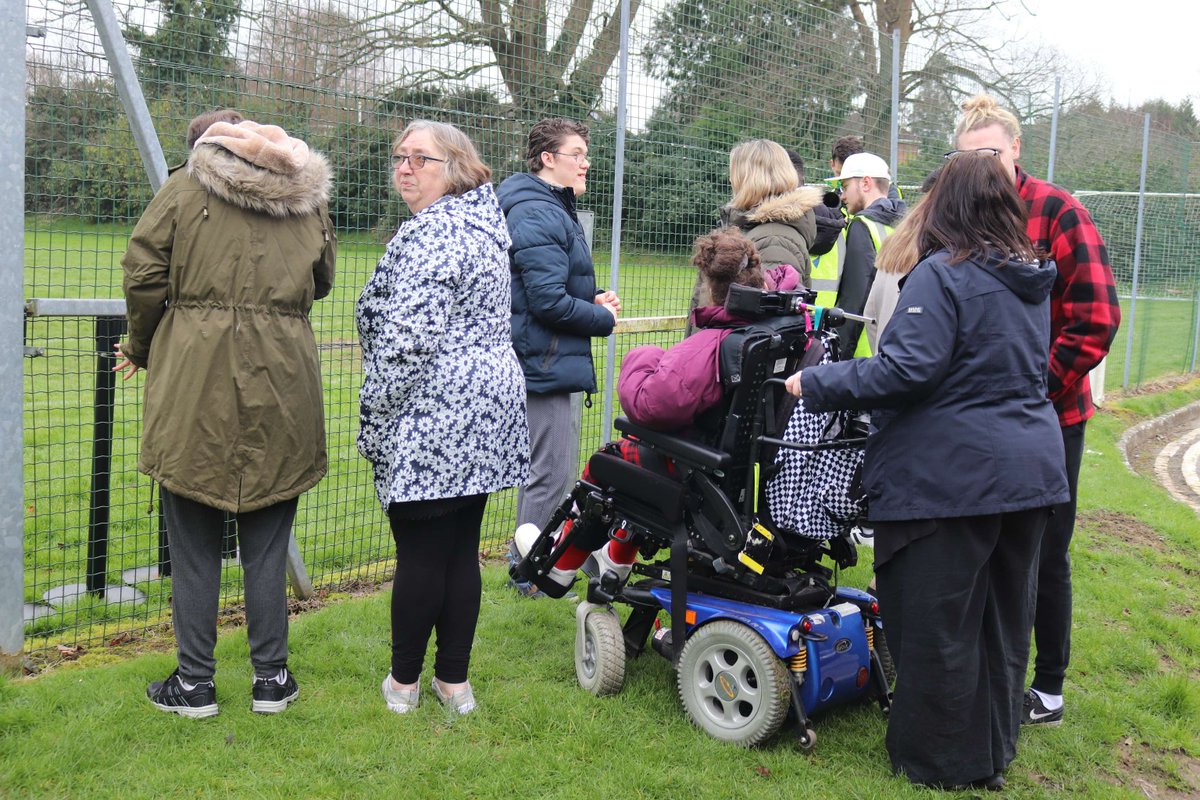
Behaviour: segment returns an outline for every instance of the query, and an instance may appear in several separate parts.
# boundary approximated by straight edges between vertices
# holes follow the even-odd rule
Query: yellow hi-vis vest
[[[839,232],[832,248],[824,254],[811,257],[810,288],[818,293],[814,304],[823,307],[831,307],[835,305],[839,285],[845,258],[845,246],[846,228]]]
[[[883,241],[883,240],[893,233],[895,228],[860,215],[851,217],[846,229],[847,233],[851,224],[856,221],[860,221],[866,225],[877,254]],[[854,357],[870,357],[872,353],[868,339],[866,326],[864,323],[854,353]]]

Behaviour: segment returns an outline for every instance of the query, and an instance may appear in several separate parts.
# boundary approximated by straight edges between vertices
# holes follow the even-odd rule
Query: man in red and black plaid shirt
[[[1078,479],[1084,446],[1084,426],[1094,412],[1088,373],[1106,356],[1120,323],[1120,310],[1105,244],[1086,209],[1064,189],[1026,174],[1016,163],[1020,155],[1020,130],[1017,118],[985,94],[965,102],[955,138],[958,150],[993,150],[1013,175],[1016,186],[1029,211],[1027,231],[1036,253],[1055,262],[1059,273],[1051,296],[1051,338],[1049,356],[1048,394],[1058,413],[1063,438],[1071,500],[1057,507],[1045,530],[1041,549],[1034,631],[1036,650],[1034,680],[1023,701],[1022,724],[1058,724],[1063,718],[1062,686],[1069,659],[1071,619],[1071,582],[1069,546],[1074,527]]]

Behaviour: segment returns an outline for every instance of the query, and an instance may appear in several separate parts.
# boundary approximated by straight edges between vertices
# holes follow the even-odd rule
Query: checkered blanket
[[[766,496],[772,519],[777,528],[788,529],[802,537],[825,540],[846,534],[852,525],[866,517],[866,499],[861,489],[862,447],[852,447],[844,449],[805,451],[781,448],[776,458],[777,472],[767,485]],[[801,398],[791,415],[782,438],[796,443],[817,443],[830,432],[844,430],[855,413],[846,411],[827,413],[807,412]],[[820,363],[831,361],[828,352]]]

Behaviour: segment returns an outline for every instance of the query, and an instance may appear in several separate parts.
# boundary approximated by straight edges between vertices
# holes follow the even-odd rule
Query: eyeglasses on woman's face
[[[989,147],[982,147],[980,148],[951,150],[943,155],[944,159],[948,160],[964,153],[979,153],[995,157],[999,157],[1001,153],[1000,149]]]
[[[438,158],[421,154],[395,154],[391,156],[391,161],[394,169],[398,168],[408,161],[411,167],[414,171],[421,170],[428,162],[445,163],[447,159]]]
[[[577,166],[581,166],[585,162],[590,163],[587,154],[583,152],[573,152],[571,153],[555,151],[545,151],[555,155],[573,158]]]

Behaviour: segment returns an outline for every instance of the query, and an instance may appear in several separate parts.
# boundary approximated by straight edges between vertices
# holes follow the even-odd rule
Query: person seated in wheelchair
[[[718,360],[722,341],[733,331],[753,322],[730,314],[724,307],[731,285],[790,292],[799,286],[800,275],[794,267],[785,264],[764,272],[755,246],[737,228],[717,229],[695,240],[692,259],[712,305],[695,308],[692,320],[698,331],[668,349],[650,345],[634,348],[623,359],[617,388],[622,410],[630,420],[651,430],[695,436],[700,418],[720,403],[723,396]],[[528,576],[548,597],[564,597],[581,566],[588,575],[600,575],[611,569],[622,582],[629,576],[639,550],[636,542],[610,540],[606,527],[580,527],[553,567],[544,576]],[[601,449],[662,476],[676,477],[676,468],[669,458],[628,438],[607,444]],[[535,525],[527,524],[517,529],[513,544],[517,559],[524,559],[542,533]],[[574,515],[564,523],[560,538],[577,524]],[[581,479],[592,482],[588,468]]]

